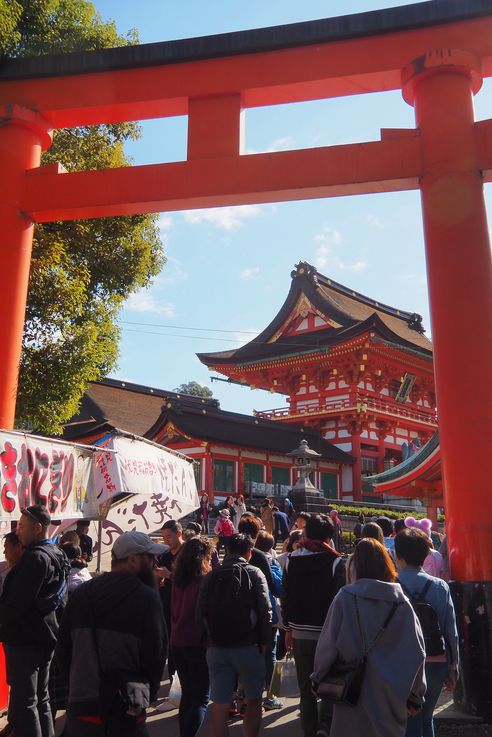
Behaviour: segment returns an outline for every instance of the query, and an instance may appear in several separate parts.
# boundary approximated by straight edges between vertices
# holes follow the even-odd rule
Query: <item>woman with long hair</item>
[[[204,718],[209,699],[209,677],[206,659],[206,649],[201,638],[201,631],[195,620],[196,605],[201,584],[204,577],[211,569],[211,558],[212,548],[209,542],[199,537],[195,537],[188,540],[182,547],[175,561],[171,602],[171,634],[170,645],[172,657],[180,680],[182,693],[179,711],[179,723],[180,737],[194,737]]]
[[[404,737],[407,718],[420,710],[425,690],[424,668],[425,656],[424,642],[420,626],[413,609],[396,580],[397,575],[394,563],[383,545],[374,538],[360,539],[352,557],[348,572],[350,583],[339,591],[330,608],[316,650],[313,678],[314,687],[319,686],[336,660],[351,664],[366,657],[365,673],[356,707],[341,702],[335,703],[330,737],[359,737]]]
[[[238,524],[242,516],[247,514],[247,511],[245,503],[244,496],[240,494],[237,498],[234,503],[234,518],[233,522],[236,533],[238,530]]]
[[[209,498],[207,493],[203,493],[200,500],[200,505],[197,511],[197,523],[200,524],[204,535],[208,535],[208,522],[210,514],[212,507],[209,502]]]

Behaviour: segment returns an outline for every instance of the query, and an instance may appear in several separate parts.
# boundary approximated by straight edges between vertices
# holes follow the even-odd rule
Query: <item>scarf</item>
[[[313,553],[321,553],[329,551],[339,557],[341,554],[337,551],[330,545],[323,541],[317,540],[313,540],[308,538],[304,538],[299,546]]]

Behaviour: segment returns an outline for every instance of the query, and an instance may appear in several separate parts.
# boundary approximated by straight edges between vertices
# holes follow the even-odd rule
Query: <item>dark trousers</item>
[[[49,670],[54,648],[50,646],[31,646],[4,644],[6,660],[7,681],[10,686],[9,721],[15,729],[15,733],[22,737],[53,737],[54,733],[48,690]]]
[[[329,735],[332,717],[332,706],[321,698],[319,713],[318,709],[317,698],[312,692],[310,677],[314,669],[314,658],[317,644],[316,640],[293,639],[293,651],[300,694],[300,710],[301,724],[305,737],[316,737],[317,729],[323,729]]]
[[[180,737],[194,737],[204,718],[209,700],[210,689],[208,668],[206,658],[206,647],[192,646],[171,646],[170,651],[172,655],[181,684],[182,693],[179,711],[179,723]]]
[[[75,717],[68,714],[64,733],[64,737],[149,737],[144,718],[136,718],[125,714],[105,725],[96,722],[95,718],[87,717]]]

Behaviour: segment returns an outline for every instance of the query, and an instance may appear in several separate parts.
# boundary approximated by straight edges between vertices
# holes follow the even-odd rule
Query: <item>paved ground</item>
[[[452,699],[448,693],[443,693],[436,709],[436,737],[492,737],[492,725],[483,725],[480,720],[455,711]],[[285,699],[285,705],[283,709],[265,713],[261,733],[268,737],[302,737],[302,731],[300,725],[297,699]],[[155,737],[179,737],[179,730],[177,716],[177,709],[163,713],[153,710],[149,711],[148,720],[149,736]],[[241,721],[237,720],[230,725],[230,737],[242,737]],[[209,725],[208,712],[197,737],[208,737],[210,733]],[[57,720],[56,731],[56,737],[60,735],[63,728],[64,718],[62,714]],[[169,685],[166,681],[161,688],[159,704],[168,691]],[[0,726],[4,725],[4,720],[0,720]],[[346,737],[355,737],[350,734]]]

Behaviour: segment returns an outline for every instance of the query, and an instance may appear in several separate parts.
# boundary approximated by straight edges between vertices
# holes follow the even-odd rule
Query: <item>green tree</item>
[[[117,320],[123,302],[133,292],[147,285],[165,263],[155,215],[145,215],[38,225],[35,229],[30,283],[19,385],[16,426],[47,433],[59,433],[62,424],[76,412],[87,383],[101,378],[113,369],[117,363],[119,332]],[[13,57],[88,50],[126,45],[137,42],[136,32],[130,31],[127,36],[119,36],[114,22],[104,22],[88,0],[0,0],[0,53]],[[139,138],[140,130],[135,122],[58,130],[55,134],[53,145],[43,156],[42,165],[60,161],[69,171],[126,166],[130,162],[124,151],[124,142]]]
[[[205,398],[209,398],[213,397],[213,392],[209,388],[202,385],[195,381],[190,381],[190,382],[182,384],[178,387],[174,389],[175,393],[185,394]]]

